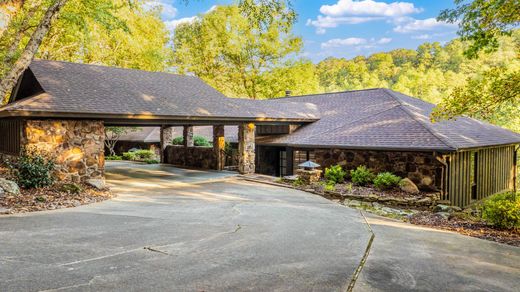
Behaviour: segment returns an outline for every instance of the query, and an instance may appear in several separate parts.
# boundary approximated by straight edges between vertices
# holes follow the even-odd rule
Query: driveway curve
[[[107,180],[118,197],[106,202],[70,209],[0,217],[0,291],[245,291],[341,291],[346,288],[365,251],[370,234],[359,212],[303,192],[240,180],[234,173],[188,170],[159,165],[147,165],[118,162],[107,164]]]

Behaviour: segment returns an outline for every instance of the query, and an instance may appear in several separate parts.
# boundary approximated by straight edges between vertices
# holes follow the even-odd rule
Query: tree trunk
[[[50,29],[52,21],[57,15],[62,7],[66,4],[67,0],[56,0],[47,10],[40,23],[32,35],[29,41],[21,55],[8,72],[4,76],[0,83],[0,97],[3,99],[14,87],[22,74],[29,66],[44,38]]]

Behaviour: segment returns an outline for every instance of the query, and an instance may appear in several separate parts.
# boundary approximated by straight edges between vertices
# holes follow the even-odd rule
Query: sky
[[[454,7],[453,0],[414,0],[402,1],[380,0],[292,0],[293,5],[298,17],[293,30],[294,34],[302,37],[304,45],[301,55],[315,62],[319,61],[331,56],[349,59],[361,55],[368,55],[378,52],[401,48],[415,49],[422,43],[435,41],[444,43],[456,37],[457,25],[439,22],[435,19],[441,10]],[[194,20],[197,16],[210,11],[217,5],[232,4],[233,0],[192,0],[185,4],[179,0],[156,0],[154,4],[162,6],[162,18],[169,29],[173,30],[177,24]]]

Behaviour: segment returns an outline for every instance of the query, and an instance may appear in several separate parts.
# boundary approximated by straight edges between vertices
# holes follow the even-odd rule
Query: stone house
[[[245,174],[255,172],[279,176],[292,174],[300,161],[312,160],[326,167],[338,163],[348,170],[363,164],[376,171],[389,171],[411,179],[422,189],[439,190],[443,199],[460,206],[496,193],[515,189],[517,154],[520,135],[480,121],[464,117],[450,121],[431,123],[428,117],[434,105],[387,89],[373,89],[281,98],[266,100],[229,99],[196,77],[62,62],[35,60],[23,75],[14,91],[8,104],[0,109],[0,156],[11,157],[19,155],[22,147],[32,147],[52,153],[59,165],[58,173],[63,180],[81,181],[91,178],[102,178],[104,174],[104,126],[158,127],[161,161],[165,163],[222,170],[225,164],[224,151],[225,141],[236,137],[238,152],[238,170]],[[213,148],[193,147],[194,126],[209,126],[212,130]],[[181,127],[185,145],[179,147],[168,145],[177,134],[173,127]],[[234,127],[238,134],[228,135],[225,127]]]

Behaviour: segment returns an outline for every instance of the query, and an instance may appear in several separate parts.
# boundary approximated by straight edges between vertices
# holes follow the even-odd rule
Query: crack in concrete
[[[237,232],[242,228],[240,224],[237,224],[237,227],[233,233],[236,233]]]
[[[375,235],[368,221],[360,209],[360,213],[364,220],[371,234],[370,238],[362,258],[352,277],[350,282],[346,290],[348,292],[352,292],[355,286],[357,280],[359,276],[360,275],[369,255],[373,241],[374,241]]]
[[[89,282],[85,283],[78,284],[74,285],[67,286],[56,288],[49,289],[43,290],[39,290],[39,292],[48,292],[57,291],[66,290],[83,287],[87,287],[91,286],[93,281],[100,276],[94,276]]]
[[[144,247],[143,248],[143,249],[153,252],[159,253],[167,255],[168,255],[170,254],[164,251],[159,250],[151,247],[146,246]]]

